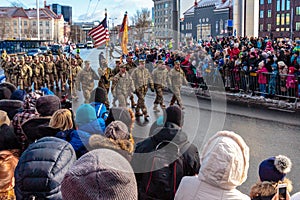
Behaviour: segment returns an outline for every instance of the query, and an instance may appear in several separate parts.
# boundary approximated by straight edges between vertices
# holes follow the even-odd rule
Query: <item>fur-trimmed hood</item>
[[[251,187],[250,196],[251,199],[269,199],[271,200],[274,195],[276,194],[277,190],[276,188],[278,184],[286,183],[288,191],[291,192],[292,190],[292,183],[289,179],[285,178],[283,181],[279,181],[278,183],[266,181],[261,182],[257,182],[256,184]]]
[[[118,152],[122,155],[129,161],[131,161],[133,152],[134,152],[134,144],[129,140],[123,140],[117,139],[119,140],[114,140],[98,134],[94,134],[96,135],[92,135],[89,140],[89,145],[91,149],[92,150],[101,148],[105,148],[114,150]]]

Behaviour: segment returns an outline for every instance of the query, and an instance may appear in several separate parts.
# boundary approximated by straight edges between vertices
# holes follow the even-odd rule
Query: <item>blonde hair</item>
[[[16,167],[18,163],[18,159],[12,152],[4,150],[5,151],[0,151],[0,180],[1,178],[0,187],[0,200],[9,199],[15,199],[14,190],[13,191],[14,184],[13,180],[14,176],[14,172]]]
[[[73,127],[72,114],[70,110],[66,109],[59,109],[53,114],[50,120],[49,125],[50,127],[60,129],[62,131],[68,130],[72,128]]]

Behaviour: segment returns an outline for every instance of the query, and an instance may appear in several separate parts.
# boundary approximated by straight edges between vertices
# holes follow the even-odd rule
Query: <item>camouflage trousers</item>
[[[148,89],[147,86],[143,86],[136,89],[136,94],[138,98],[136,109],[136,113],[140,113],[139,112],[141,108],[143,114],[146,115],[147,113],[147,109],[145,103],[145,96],[147,92]]]
[[[68,82],[70,89],[70,91],[73,91],[71,92],[72,98],[77,98],[78,96],[77,95],[76,88],[78,88],[77,85],[76,79],[75,81],[73,78],[72,83],[69,79]]]
[[[34,83],[34,89],[37,90],[41,88],[42,86],[43,88],[43,81],[41,76],[37,77],[39,76],[35,76],[33,77],[32,78],[32,83]]]
[[[94,85],[90,85],[88,86],[82,85],[82,89],[84,98],[85,99],[84,103],[90,103],[91,93],[94,87]]]
[[[122,107],[127,107],[126,103],[127,105],[127,99],[128,95],[126,94],[120,93],[119,92],[116,96],[119,103],[119,105],[117,106]]]
[[[176,102],[177,101],[178,106],[181,107],[183,106],[182,101],[180,90],[180,87],[176,87],[172,89],[172,91],[173,95],[171,100],[170,105],[174,105]]]
[[[4,74],[6,78],[6,82],[10,82],[11,84],[10,75],[8,72],[4,72]]]
[[[155,85],[156,97],[154,103],[154,104],[158,104],[163,105],[164,100],[163,97],[163,87],[159,85]]]
[[[58,71],[57,84],[60,79],[61,86],[61,90],[64,91],[65,89],[66,81],[67,77],[65,73],[62,71]]]
[[[46,86],[49,88],[53,88],[55,79],[54,74],[46,74],[45,77]]]
[[[32,85],[31,84],[27,77],[25,78],[20,78],[16,79],[18,82],[19,83],[15,86],[19,86],[21,90],[23,90],[28,88]]]

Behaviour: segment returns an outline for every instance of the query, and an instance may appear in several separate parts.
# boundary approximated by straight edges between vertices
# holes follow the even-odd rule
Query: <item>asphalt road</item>
[[[248,174],[248,178],[244,184],[239,189],[244,193],[249,194],[251,186],[258,180],[258,167],[260,162],[268,157],[275,156],[280,154],[288,156],[292,160],[293,166],[291,172],[286,176],[293,181],[294,190],[292,194],[300,190],[300,161],[299,157],[300,153],[300,118],[299,113],[289,113],[272,110],[268,110],[257,107],[249,107],[228,103],[225,98],[221,101],[200,99],[192,95],[183,97],[184,107],[185,105],[184,125],[183,129],[188,135],[190,140],[201,150],[206,141],[219,130],[231,130],[241,135],[249,146],[250,150],[250,166]],[[142,119],[136,121],[133,133],[136,138],[143,138],[147,137],[151,125],[162,112],[158,113],[153,112],[154,93],[148,92],[146,100],[150,117],[150,122],[146,122]],[[80,55],[85,60],[90,60],[92,68],[97,70],[98,66],[98,56],[100,52],[106,50],[92,49],[82,49]],[[79,92],[79,102],[73,102],[73,110],[76,110],[79,105],[83,102],[82,93]],[[169,93],[164,96],[167,105],[171,98]],[[113,66],[114,60],[109,60],[109,65]],[[115,56],[119,55],[115,51]],[[98,84],[95,80],[95,86]],[[108,98],[111,99],[111,93]]]

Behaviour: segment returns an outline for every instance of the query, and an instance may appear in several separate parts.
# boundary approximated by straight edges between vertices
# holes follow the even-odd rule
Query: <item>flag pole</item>
[[[106,62],[108,66],[108,41],[106,38],[106,49],[105,47],[106,51]],[[108,22],[107,17],[107,10],[105,7],[105,17]],[[107,28],[109,32],[109,23],[107,27]]]

